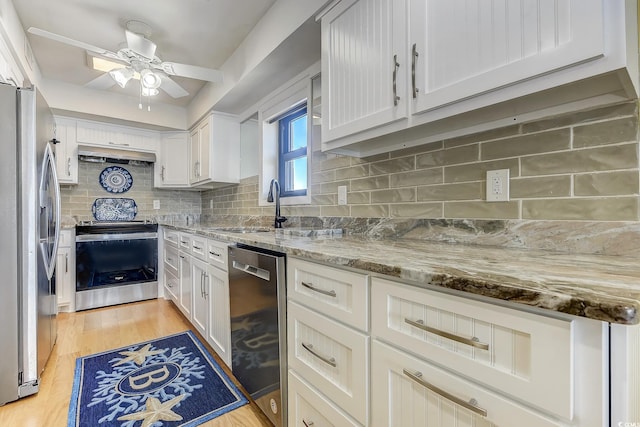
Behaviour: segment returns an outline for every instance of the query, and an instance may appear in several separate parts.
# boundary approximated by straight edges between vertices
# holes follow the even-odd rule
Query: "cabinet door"
[[[329,141],[401,119],[407,117],[406,82],[407,69],[406,50],[406,0],[347,0],[339,3],[322,18],[322,142]]]
[[[78,159],[76,133],[76,124],[75,120],[71,120],[56,118],[56,138],[59,142],[54,147],[55,153],[57,174],[60,183],[67,184],[78,184]]]
[[[531,0],[516,2],[505,0],[488,2],[481,0],[410,0],[410,62],[415,65],[415,82],[410,89],[413,99],[412,113],[418,113],[456,102],[560,69],[600,57],[604,53],[603,0]]]
[[[71,294],[72,296],[71,287],[72,286],[71,279],[72,279],[71,274],[72,267],[70,263],[71,262],[70,258],[71,256],[69,247],[59,248],[57,255],[56,268],[55,272],[57,300],[58,305],[62,310],[60,311],[68,311],[71,300]]]
[[[211,163],[210,154],[211,156],[211,128],[210,117],[199,126],[199,159],[200,163],[198,167],[198,181],[208,180],[212,178]]]
[[[230,318],[228,273],[217,268],[209,266],[206,281],[210,293],[209,302],[209,320],[207,341],[226,364],[231,368],[231,331]]]
[[[208,279],[207,264],[199,260],[193,259],[192,262],[192,286],[193,298],[192,323],[201,335],[205,337],[207,336],[208,315],[209,311],[208,303],[209,293],[209,286]]]
[[[514,427],[556,427],[569,425],[565,422],[549,419],[508,399],[422,360],[375,340],[372,345],[372,403],[371,427],[399,426],[426,427]]]
[[[164,187],[185,187],[189,185],[189,162],[188,139],[189,135],[185,132],[168,134],[162,135],[161,144],[160,160],[155,163],[155,187],[161,188]]]
[[[190,160],[189,181],[191,184],[195,183],[199,181],[200,154],[200,134],[197,128],[196,130],[192,131],[190,135]]]
[[[182,252],[179,254],[180,262],[180,293],[179,308],[188,319],[191,319],[192,305],[192,262],[190,256]]]

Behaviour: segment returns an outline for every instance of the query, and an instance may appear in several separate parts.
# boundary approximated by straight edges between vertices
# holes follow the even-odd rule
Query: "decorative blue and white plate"
[[[129,190],[133,183],[133,179],[129,171],[122,167],[118,166],[111,166],[104,169],[99,176],[99,181],[102,187],[107,191],[113,193],[123,193]]]
[[[94,218],[98,221],[132,221],[135,217],[137,213],[137,206],[134,200],[129,198],[97,198],[92,205],[92,211]]]

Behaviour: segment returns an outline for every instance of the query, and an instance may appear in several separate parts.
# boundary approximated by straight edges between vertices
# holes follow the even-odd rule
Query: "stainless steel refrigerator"
[[[50,355],[56,339],[56,322],[57,306],[54,274],[60,227],[60,196],[51,142],[55,135],[55,126],[52,114],[42,95],[36,89],[21,89],[5,84],[0,84],[0,248],[0,361],[0,405],[37,392],[41,373]]]

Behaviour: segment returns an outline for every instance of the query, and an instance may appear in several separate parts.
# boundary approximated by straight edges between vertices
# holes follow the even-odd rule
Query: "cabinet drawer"
[[[180,234],[179,232],[174,230],[164,229],[163,232],[163,237],[165,245],[168,246],[179,247]]]
[[[165,272],[170,272],[174,274],[174,275],[178,275],[179,261],[178,252],[178,248],[168,247],[164,247],[164,260]]]
[[[401,284],[374,277],[372,281],[372,312],[377,314],[372,321],[372,335],[427,358],[498,390],[567,419],[572,419],[574,398],[573,373],[573,322],[541,316]]]
[[[206,251],[207,253],[207,240],[205,237],[197,235],[191,235],[190,238],[191,249],[191,253],[194,257],[203,261],[207,261]]]
[[[369,290],[369,275],[347,271],[305,261],[298,259],[289,259],[288,274],[288,297],[331,317],[363,331],[369,331],[368,312]]]
[[[363,334],[305,308],[293,302],[288,302],[288,359],[289,367],[294,370],[303,378],[311,383],[362,424],[367,424],[368,393],[368,354],[369,338]]]
[[[557,427],[567,425],[543,416],[482,387],[441,369],[421,359],[374,340],[372,346],[372,427],[402,426],[425,427],[448,427],[452,426],[467,427]]]
[[[213,240],[208,240],[206,257],[207,255],[207,260],[210,265],[215,266],[227,272],[228,266],[228,245],[229,244]]]
[[[314,389],[294,372],[290,370],[288,374],[288,426],[341,427],[357,427],[361,426],[347,415],[330,401]]]
[[[180,290],[180,281],[177,275],[173,275],[175,274],[165,271],[164,278],[164,283],[165,291],[167,292],[167,296],[178,306],[178,297]]]
[[[187,252],[190,253],[191,249],[191,234],[185,233],[179,233],[178,243],[179,249]]]

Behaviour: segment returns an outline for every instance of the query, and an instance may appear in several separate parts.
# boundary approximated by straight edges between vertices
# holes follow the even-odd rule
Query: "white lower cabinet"
[[[609,323],[552,312],[533,312],[440,292],[368,275],[351,269],[341,269],[292,258],[288,260],[288,310],[289,424],[299,426],[360,425],[378,427],[521,427],[601,427],[610,425]],[[362,313],[371,320],[362,320]]]
[[[58,311],[63,312],[75,312],[75,231],[72,229],[66,229],[60,231],[60,239],[56,262],[55,277],[56,293],[57,297]]]
[[[208,303],[208,318],[207,333],[205,336],[207,341],[229,367],[231,367],[231,332],[229,298],[229,283],[227,271],[209,265],[207,273],[206,280]]]
[[[288,410],[288,425],[292,427],[294,426],[307,427],[357,427],[362,426],[350,417],[336,405],[316,390],[293,371],[289,369],[288,376],[288,389],[289,393]]]
[[[192,290],[193,286],[192,281],[192,258],[187,252],[180,251],[179,254],[180,287],[178,308],[180,309],[187,319],[191,320],[192,316]]]
[[[209,240],[204,236],[187,233],[180,233],[170,230],[164,230],[164,285],[169,297],[213,349],[227,365],[231,367],[231,333],[229,301],[229,285],[227,267],[227,244],[219,241]]]
[[[406,426],[419,427],[491,427],[496,426],[541,427],[564,426],[562,422],[553,420],[513,402],[501,396],[421,359],[374,340],[372,347],[372,427],[402,427]]]
[[[202,336],[206,337],[207,333],[209,306],[208,299],[207,268],[207,264],[202,261],[193,258],[192,263],[192,277],[193,313],[191,322]]]

